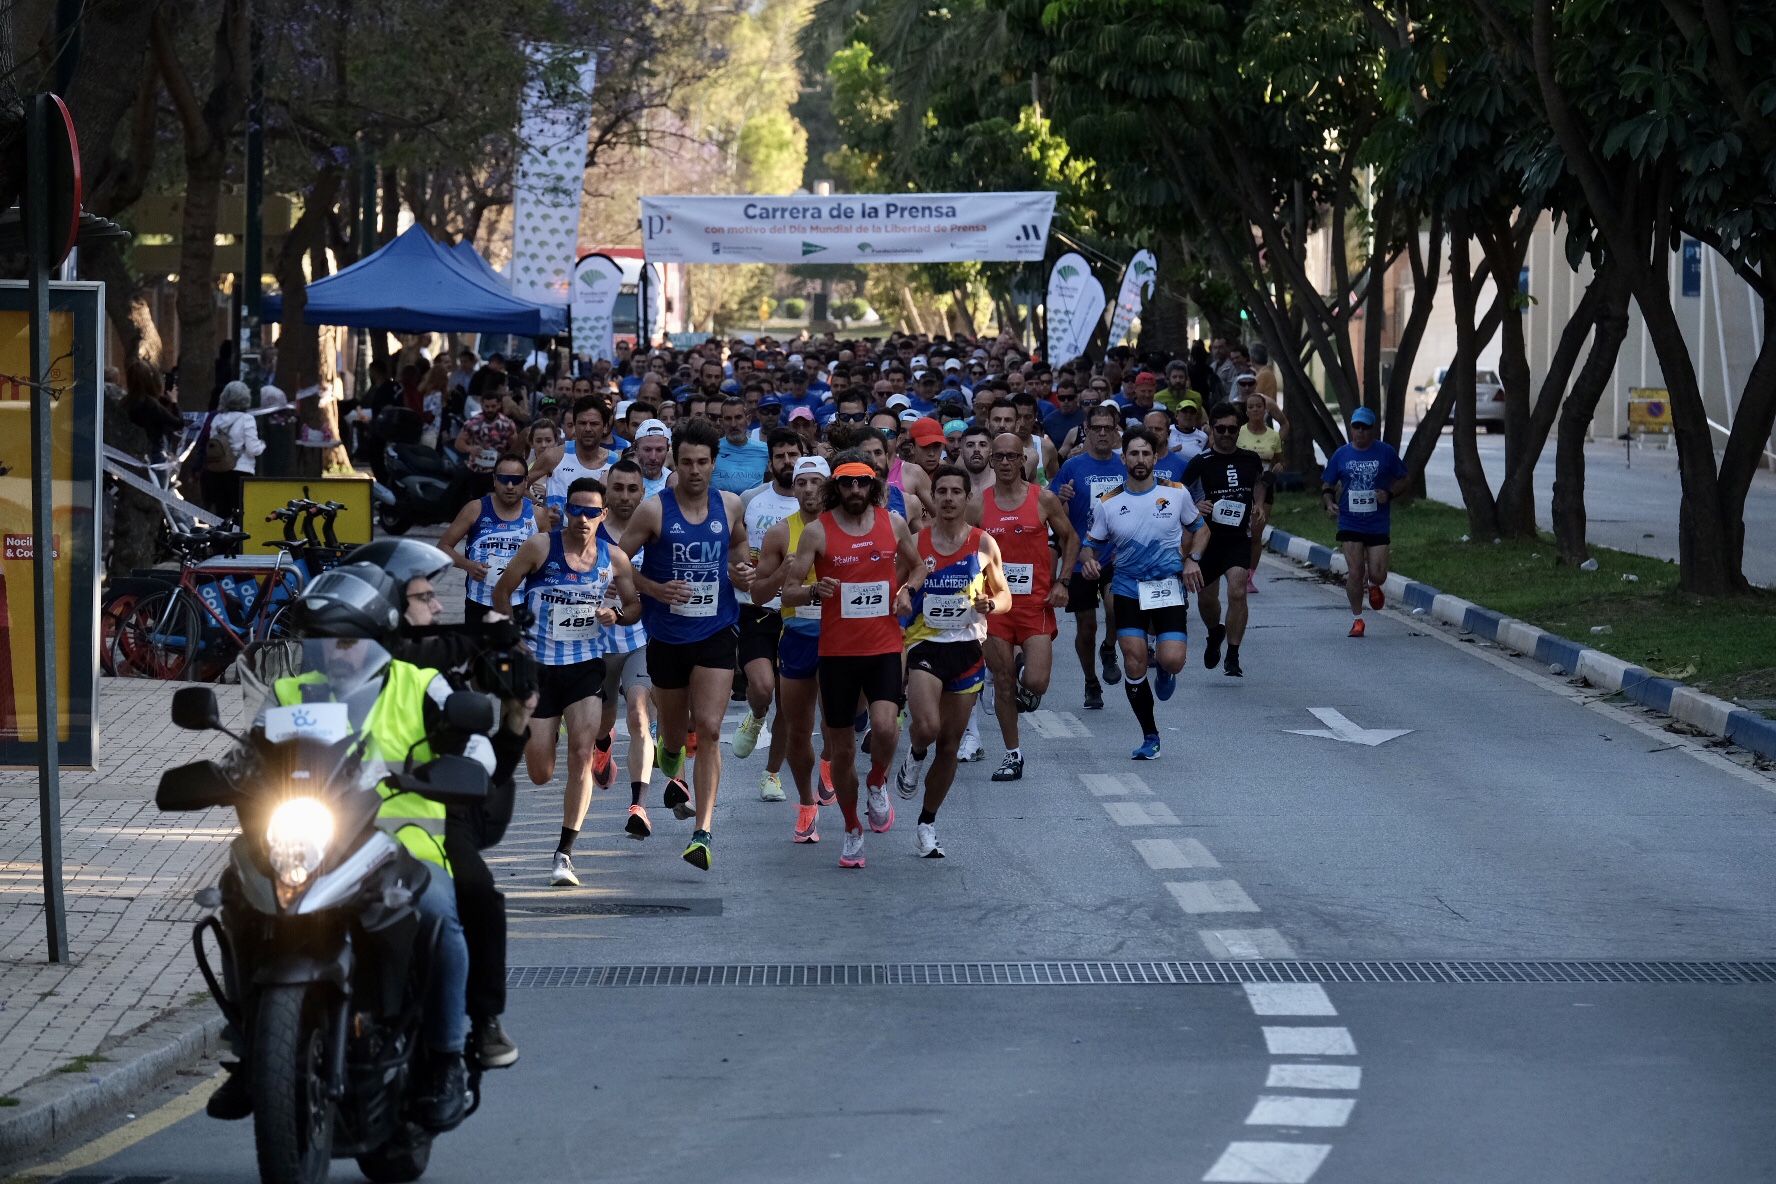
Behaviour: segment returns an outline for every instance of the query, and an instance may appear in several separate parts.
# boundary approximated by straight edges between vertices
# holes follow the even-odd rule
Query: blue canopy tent
[[[399,333],[438,332],[502,333],[525,337],[553,336],[565,331],[566,311],[564,307],[537,305],[513,296],[499,276],[465,243],[466,254],[438,243],[416,225],[380,249],[339,272],[308,285],[304,319],[308,323],[386,330]],[[281,318],[282,297],[268,295],[262,303],[262,320],[271,324]]]

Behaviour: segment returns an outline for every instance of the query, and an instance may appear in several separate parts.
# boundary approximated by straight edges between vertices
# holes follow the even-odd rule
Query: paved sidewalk
[[[152,803],[155,787],[164,768],[218,754],[230,744],[225,736],[182,732],[170,723],[170,699],[179,684],[101,678],[99,766],[95,771],[65,771],[61,782],[63,841],[70,964],[48,964],[42,901],[36,772],[0,771],[0,1096],[60,1068],[186,1002],[203,988],[189,948],[190,926],[200,912],[190,899],[196,889],[213,882],[235,829],[232,810],[163,816]],[[218,686],[224,723],[237,725],[242,713],[240,688]]]

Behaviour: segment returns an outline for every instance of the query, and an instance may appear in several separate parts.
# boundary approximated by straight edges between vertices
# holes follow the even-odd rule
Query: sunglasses
[[[507,486],[518,486],[523,484],[526,479],[526,475],[519,475],[501,474],[495,476],[495,482],[500,485]]]
[[[411,601],[418,601],[424,603],[440,604],[441,600],[435,590],[430,590],[423,592],[409,593],[406,598]]]
[[[867,418],[867,413],[841,413],[836,416],[840,421],[850,423],[858,423],[865,422]]]
[[[601,506],[587,506],[571,504],[567,504],[564,508],[569,517],[587,519],[597,518],[603,515],[605,509]]]
[[[1229,426],[1215,425],[1212,431],[1217,435],[1237,435],[1239,429],[1238,425]]]
[[[1024,460],[1023,454],[1018,452],[1006,452],[996,451],[991,453],[991,458],[996,461],[1014,462]]]
[[[1062,392],[1057,395],[1058,402],[1067,402],[1076,401],[1078,397],[1077,392]]]
[[[1114,431],[1118,430],[1118,425],[1112,424],[1101,423],[1088,426],[1090,431]]]
[[[875,479],[861,477],[850,476],[835,479],[841,489],[849,488],[854,489],[867,489],[873,485]]]

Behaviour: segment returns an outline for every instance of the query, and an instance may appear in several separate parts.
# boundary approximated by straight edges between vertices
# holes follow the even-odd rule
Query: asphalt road
[[[1237,681],[1194,665],[1163,714],[1165,757],[1152,765],[1127,761],[1137,730],[1117,688],[1104,712],[1084,712],[1069,645],[1041,714],[1025,718],[1026,780],[994,786],[991,760],[967,767],[941,821],[947,860],[915,859],[910,812],[869,844],[866,870],[839,871],[837,812],[826,811],[818,847],[788,842],[794,807],[755,799],[762,756],[726,765],[714,871],[699,874],[677,858],[685,826],[667,819],[645,845],[619,834],[625,794],[598,794],[580,846],[581,890],[546,888],[559,796],[533,789],[494,864],[512,899],[512,966],[529,968],[506,1017],[525,1059],[489,1080],[484,1110],[438,1144],[428,1181],[1195,1181],[1677,1181],[1770,1179],[1775,1174],[1776,982],[1694,982],[1696,963],[1760,961],[1776,948],[1769,854],[1776,841],[1776,782],[1408,617],[1386,615],[1352,642],[1337,590],[1270,560]],[[206,1184],[253,1178],[250,1130],[194,1116],[79,1171],[92,1184],[124,1176]],[[593,967],[698,966],[697,985],[601,985]],[[1323,729],[1309,708],[1335,709],[1360,728],[1411,729],[1375,747],[1293,732]],[[1206,986],[1181,980],[1239,974],[1318,981]],[[783,985],[786,966],[827,966],[825,985]]]

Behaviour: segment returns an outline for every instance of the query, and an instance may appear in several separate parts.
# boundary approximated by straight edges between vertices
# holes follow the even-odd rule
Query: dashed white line
[[[1220,864],[1198,839],[1187,838],[1183,839],[1137,839],[1132,841],[1135,848],[1150,868],[1156,870],[1197,869],[1220,868]]]
[[[1322,1097],[1303,1097],[1279,1095],[1260,1095],[1246,1121],[1246,1125],[1262,1125],[1323,1128],[1342,1127],[1348,1122],[1356,1101],[1352,1098]]]
[[[1101,803],[1113,821],[1120,826],[1176,826],[1182,825],[1169,806],[1159,802],[1126,802],[1106,801]]]
[[[1039,709],[1022,716],[1038,734],[1047,739],[1066,739],[1089,738],[1092,732],[1075,715],[1046,709]]]
[[[1283,983],[1246,983],[1244,989],[1254,1013],[1263,1016],[1335,1016],[1337,1012],[1322,986],[1315,984]]]
[[[1331,1151],[1331,1145],[1279,1142],[1238,1141],[1231,1143],[1202,1179],[1211,1184],[1306,1184]]]
[[[1300,1089],[1355,1090],[1360,1088],[1362,1071],[1358,1066],[1323,1064],[1271,1064],[1265,1088]]]
[[[1101,797],[1116,796],[1152,796],[1152,791],[1138,777],[1103,774],[1079,774],[1080,779],[1085,788],[1095,796]]]
[[[1205,929],[1197,931],[1199,938],[1213,957],[1221,959],[1293,959],[1298,956],[1292,945],[1273,927],[1246,929]]]
[[[1356,1056],[1356,1049],[1347,1027],[1269,1026],[1262,1028],[1268,1051],[1271,1055]]]
[[[1259,907],[1236,881],[1230,880],[1169,882],[1165,885],[1184,912],[1194,915],[1217,913],[1260,912]]]

